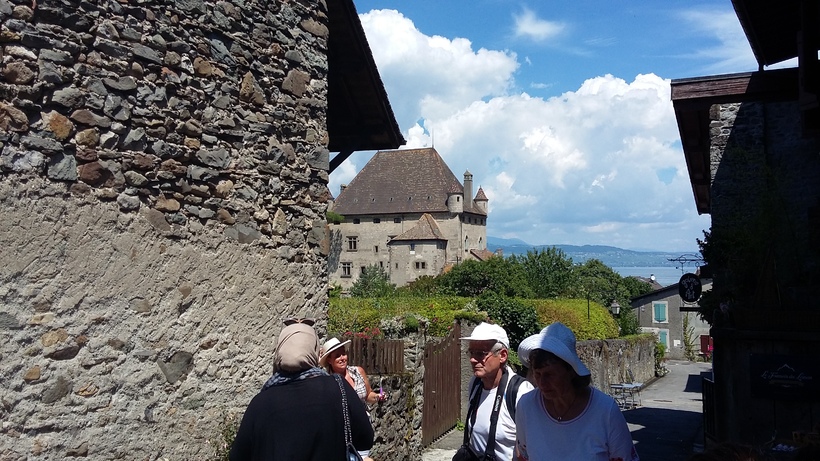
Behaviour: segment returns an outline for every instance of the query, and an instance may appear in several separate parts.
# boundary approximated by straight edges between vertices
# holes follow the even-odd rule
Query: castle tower
[[[466,203],[464,203],[464,210],[472,210],[472,200],[473,196],[472,191],[473,181],[473,177],[472,173],[467,169],[464,174],[463,189],[464,199]]]

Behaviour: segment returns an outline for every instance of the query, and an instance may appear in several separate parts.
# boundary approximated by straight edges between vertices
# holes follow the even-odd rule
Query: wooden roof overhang
[[[328,98],[327,121],[329,137],[329,151],[339,153],[330,160],[329,172],[331,172],[355,151],[368,150],[396,149],[405,143],[391,107],[354,4],[352,0],[327,0],[329,24],[328,79]]]
[[[736,103],[750,101],[778,101],[795,100],[797,96],[798,68],[776,70],[671,80],[671,96],[675,112],[685,158],[698,213],[701,214],[710,213],[711,202],[710,125],[711,120],[710,111],[713,105],[724,103]]]

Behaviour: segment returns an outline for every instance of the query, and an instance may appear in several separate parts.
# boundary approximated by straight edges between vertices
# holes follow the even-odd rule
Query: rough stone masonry
[[[242,410],[270,372],[270,357],[282,316],[324,317],[326,302],[327,204],[327,8],[324,2],[301,0],[0,0],[0,356],[0,460],[60,460],[71,458],[146,460],[209,459],[220,423],[230,413]]]

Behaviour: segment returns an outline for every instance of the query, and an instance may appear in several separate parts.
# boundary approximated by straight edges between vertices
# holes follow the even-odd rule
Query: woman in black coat
[[[346,461],[345,427],[343,415],[342,398],[339,382],[318,366],[319,345],[317,335],[311,326],[303,323],[295,323],[284,328],[280,334],[274,358],[274,374],[251,401],[244,415],[230,452],[230,461]],[[353,445],[360,451],[372,448],[374,434],[365,408],[352,388],[342,379],[342,387],[347,397]]]

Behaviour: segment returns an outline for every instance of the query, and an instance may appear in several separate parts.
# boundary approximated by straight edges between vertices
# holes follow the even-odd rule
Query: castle
[[[468,259],[484,259],[492,254],[486,250],[486,223],[488,211],[488,200],[481,187],[473,197],[473,177],[469,171],[465,171],[463,186],[434,148],[378,151],[347,187],[342,185],[340,193],[331,207],[331,211],[342,216],[341,220],[331,223],[331,248],[328,264],[329,282],[348,289],[368,265],[376,265],[384,269],[393,284],[401,287],[423,276],[437,276],[449,266]]]

